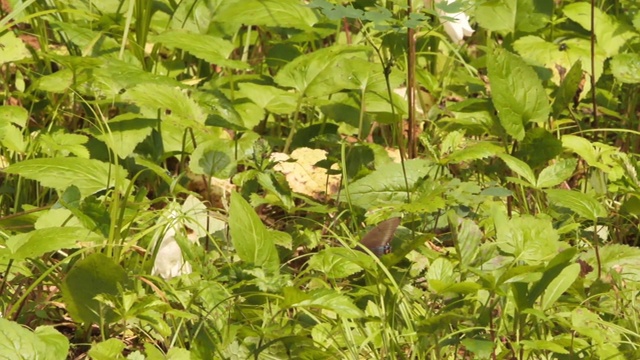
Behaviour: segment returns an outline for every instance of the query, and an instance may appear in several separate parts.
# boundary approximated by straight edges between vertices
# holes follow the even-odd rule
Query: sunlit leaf
[[[551,203],[556,206],[565,207],[573,211],[578,215],[589,220],[595,221],[599,218],[607,216],[607,212],[603,205],[592,196],[578,191],[555,189],[549,189],[545,191]]]
[[[62,191],[74,184],[80,191],[83,197],[93,194],[97,192],[120,184],[122,190],[128,186],[129,180],[126,179],[127,173],[121,166],[102,162],[98,160],[68,157],[64,158],[50,158],[28,159],[12,165],[5,169],[6,173],[18,174],[26,178],[39,181],[42,185]]]
[[[493,101],[499,116],[502,125],[508,134],[520,141],[524,138],[526,126],[530,122],[542,122],[548,119],[550,108],[546,93],[535,71],[520,58],[504,50],[496,50],[488,60],[487,66],[491,83],[491,90],[493,97]]]
[[[262,267],[271,272],[276,272],[280,264],[278,254],[273,239],[269,237],[265,227],[253,209],[240,194],[233,192],[231,195],[231,202],[229,212],[229,226],[232,242],[240,259],[257,267]]]

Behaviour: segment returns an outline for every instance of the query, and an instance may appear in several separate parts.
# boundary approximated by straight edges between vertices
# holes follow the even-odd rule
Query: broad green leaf
[[[363,57],[367,49],[365,47],[345,46],[332,46],[330,47],[321,49],[311,53],[300,56],[283,67],[276,76],[275,80],[279,85],[296,89],[300,95],[315,97],[332,94],[345,89],[351,89],[356,88],[356,84],[350,80],[351,74],[349,70],[348,62],[354,58]]]
[[[42,134],[38,139],[42,149],[43,153],[51,157],[65,157],[72,154],[78,157],[88,159],[90,155],[88,150],[84,144],[88,143],[89,138],[84,135],[67,133],[62,130],[54,132]]]
[[[475,143],[461,149],[455,151],[442,160],[447,164],[455,164],[488,158],[504,152],[504,149],[499,146],[487,141]]]
[[[563,152],[561,141],[556,136],[543,128],[537,127],[527,131],[523,140],[518,145],[518,150],[512,155],[524,161],[533,169],[538,169],[554,159]]]
[[[536,36],[526,36],[520,38],[514,42],[513,47],[529,64],[543,66],[553,72],[552,80],[557,84],[560,84],[561,78],[559,74],[558,66],[568,70],[579,60],[582,64],[582,70],[591,75],[591,64],[590,43],[587,39],[575,38],[571,38],[562,42],[563,48],[562,50],[558,44],[548,42],[541,38]],[[596,46],[595,63],[595,78],[598,80],[603,71],[603,65],[607,58],[605,51]],[[583,91],[587,91],[588,87],[586,85]]]
[[[569,106],[575,97],[582,79],[582,63],[579,59],[573,65],[569,71],[566,74],[559,87],[556,91],[552,107],[553,111],[553,116],[557,118],[559,114]]]
[[[532,170],[528,164],[510,155],[504,153],[498,155],[506,164],[512,171],[522,177],[530,186],[534,186],[536,183],[536,178]]]
[[[137,145],[145,139],[158,124],[158,119],[143,118],[133,113],[128,113],[117,116],[109,120],[108,123],[102,125],[103,131],[98,127],[93,128],[91,132],[96,138],[104,142],[108,147],[112,149],[117,156],[124,159],[133,153]]]
[[[576,248],[572,247],[564,250],[557,254],[546,266],[542,271],[542,277],[532,286],[528,296],[528,308],[532,308],[537,300],[542,296],[549,286],[561,273],[568,265],[575,264],[573,260],[577,252]]]
[[[577,159],[561,159],[541,171],[538,177],[536,188],[540,189],[552,187],[558,185],[572,176],[577,165]]]
[[[512,32],[515,30],[516,22],[517,0],[505,0],[503,1],[487,1],[479,3],[475,11],[476,16],[476,20],[481,27],[491,31],[499,31]]]
[[[354,249],[338,248],[331,248],[328,248],[315,254],[310,258],[307,264],[309,266],[309,270],[313,270],[317,271],[330,279],[340,278],[344,278],[363,270],[362,266],[357,264],[350,259],[354,257]]]
[[[517,0],[517,7],[515,23],[516,30],[528,33],[535,32],[545,27],[550,22],[555,6],[553,0]]]
[[[115,359],[117,360],[124,359],[122,353],[125,348],[125,344],[119,339],[111,338],[101,342],[92,344],[91,348],[88,352],[88,354],[92,359],[99,360],[111,360]]]
[[[237,167],[234,141],[226,139],[217,139],[205,142],[198,145],[191,155],[190,166],[191,171],[196,174],[203,174],[210,177],[212,176],[222,179],[229,179],[235,172]]]
[[[604,49],[608,57],[618,54],[619,49],[629,40],[637,36],[630,27],[619,21],[614,17],[602,12],[597,6],[594,10],[595,16],[594,20],[596,25],[594,29],[598,47]],[[568,18],[582,26],[585,30],[590,31],[591,27],[591,6],[586,2],[577,2],[563,7],[563,12]]]
[[[46,352],[40,354],[40,358],[45,360],[52,359],[61,359],[67,357],[69,354],[69,342],[68,338],[52,326],[39,326],[34,330],[34,334],[39,340],[43,342],[46,350]]]
[[[489,77],[491,82],[491,91],[494,103],[502,125],[508,134],[521,141],[524,137],[526,125],[530,122],[541,122],[547,120],[550,110],[549,102],[545,91],[535,71],[520,58],[504,50],[497,49],[489,58],[487,64]]]
[[[492,341],[469,337],[466,337],[459,342],[464,346],[465,349],[479,358],[485,359],[489,359],[494,352],[495,346]]]
[[[505,253],[513,256],[515,261],[521,261],[530,265],[537,265],[543,262],[551,260],[558,252],[562,247],[559,238],[558,232],[553,227],[550,220],[537,218],[528,215],[510,219],[503,223],[496,223],[497,237],[496,243],[499,249]]]
[[[438,281],[441,285],[445,285],[447,286],[456,282],[459,280],[459,276],[455,274],[454,268],[452,262],[445,258],[439,257],[432,263],[428,270],[426,278],[431,284],[431,281]]]
[[[274,27],[287,27],[310,31],[313,26],[318,20],[313,11],[298,0],[243,0],[241,6],[237,2],[231,1],[224,1],[218,8],[214,16],[215,21],[222,22],[230,22],[242,26],[258,25]]]
[[[0,64],[6,64],[6,63],[19,61],[31,57],[30,53],[22,40],[19,39],[13,31],[5,31],[0,37]]]
[[[340,201],[350,201],[355,205],[366,209],[370,209],[380,205],[400,204],[406,202],[406,188],[403,171],[401,164],[395,163],[391,163],[382,166],[370,174],[349,184],[346,190],[340,193]],[[410,160],[405,162],[407,180],[410,189],[414,189],[422,178],[430,174],[434,175],[437,170],[436,166],[423,159]]]
[[[0,144],[10,150],[19,153],[25,153],[27,150],[27,143],[24,139],[24,137],[21,130],[17,127],[12,124],[5,124],[4,126],[0,125]]]
[[[542,298],[541,308],[544,310],[548,310],[558,299],[575,281],[580,273],[580,265],[576,263],[566,266],[562,271],[548,286]]]
[[[329,310],[344,318],[360,318],[365,314],[356,306],[350,298],[333,289],[318,289],[310,291],[310,297],[304,300],[294,303],[289,306],[293,307],[312,308],[317,308]]]
[[[38,181],[44,186],[63,191],[71,185],[75,185],[80,191],[83,197],[88,196],[102,190],[118,185],[120,190],[126,189],[130,181],[126,179],[128,173],[119,165],[115,165],[92,159],[88,159],[68,157],[62,158],[51,158],[29,159],[9,166],[4,171],[11,174],[18,174],[26,178]]]
[[[578,215],[589,220],[595,221],[599,218],[603,218],[607,216],[607,212],[602,204],[590,195],[576,191],[556,189],[549,189],[544,192],[546,192],[549,200],[553,205],[567,208],[573,211]]]
[[[27,123],[29,115],[28,111],[24,108],[20,106],[11,106],[5,105],[0,107],[0,130],[4,126],[11,124],[16,125],[20,127],[24,127]]]
[[[614,76],[617,80],[624,83],[635,84],[640,83],[640,54],[636,53],[628,53],[624,54],[615,55],[611,61],[611,69]]]
[[[261,267],[268,271],[273,273],[277,272],[280,262],[276,248],[272,238],[268,237],[266,229],[253,209],[240,194],[233,192],[231,195],[231,202],[229,212],[229,226],[232,242],[240,259],[257,267]]]
[[[555,342],[551,341],[543,340],[522,340],[523,348],[527,350],[535,350],[539,351],[541,350],[550,351],[554,353],[561,354],[570,354],[570,352],[559,344]]]
[[[95,253],[77,262],[64,279],[61,286],[62,295],[68,311],[75,321],[90,324],[111,323],[120,317],[112,309],[100,303],[95,297],[102,294],[117,296],[121,290],[125,288],[129,279],[126,272],[110,258],[100,253]]]
[[[28,233],[15,235],[6,240],[6,245],[12,252],[11,258],[18,260],[22,260],[28,258],[37,258],[46,253],[53,252],[64,249],[77,248],[84,245],[89,245],[93,243],[100,244],[103,239],[102,237],[82,227],[51,227],[32,231]]]
[[[142,83],[126,91],[123,95],[123,99],[134,103],[140,106],[147,107],[154,112],[160,110],[163,112],[170,112],[171,116],[179,119],[179,121],[188,122],[185,127],[190,123],[204,124],[206,117],[202,108],[192,99],[188,96],[186,91],[176,87],[162,85],[155,83]]]
[[[0,351],[3,359],[33,359],[54,360],[66,358],[68,354],[69,342],[67,338],[51,326],[39,326],[33,333],[20,324],[0,317]]]
[[[278,114],[288,114],[293,113],[296,109],[296,95],[278,88],[274,86],[262,85],[251,83],[240,83],[239,87],[243,94],[257,105],[271,112]]]
[[[168,47],[182,49],[189,52],[193,55],[206,61],[211,64],[214,64],[235,69],[246,69],[250,67],[241,61],[233,60],[229,60],[228,58],[234,49],[234,44],[219,37],[203,34],[199,34],[181,30],[169,30],[151,38],[152,41],[161,43]],[[244,8],[244,1],[242,6],[233,6],[236,8]]]
[[[457,226],[457,241],[455,241],[456,250],[460,257],[461,264],[464,266],[471,266],[475,259],[480,249],[480,244],[483,237],[483,234],[478,225],[469,219],[462,218]]]
[[[583,137],[572,135],[564,135],[562,138],[563,147],[567,148],[574,152],[584,159],[590,166],[597,166],[598,161],[599,163],[598,156],[592,143],[588,140]]]

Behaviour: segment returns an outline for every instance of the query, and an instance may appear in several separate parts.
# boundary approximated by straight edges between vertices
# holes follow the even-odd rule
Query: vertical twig
[[[411,28],[407,28],[407,35],[408,56],[407,63],[407,89],[408,111],[408,123],[407,138],[408,136],[407,146],[408,158],[415,158],[417,151],[414,131],[415,127],[415,65],[416,61],[415,38],[415,29]],[[411,16],[413,9],[412,4],[412,0],[407,0],[407,20]]]

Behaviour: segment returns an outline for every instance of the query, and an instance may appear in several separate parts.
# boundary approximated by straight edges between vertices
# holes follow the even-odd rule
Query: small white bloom
[[[152,271],[152,275],[159,275],[165,279],[168,279],[185,274],[190,274],[193,266],[184,260],[181,250],[175,238],[179,231],[184,231],[182,223],[178,217],[177,212],[171,211],[168,217],[170,223],[164,228],[165,232],[160,244],[154,263]],[[189,241],[194,242],[198,240],[196,234],[188,234],[187,237]]]
[[[469,18],[466,14],[462,12],[456,13],[448,13],[437,9],[440,16],[440,20],[443,24],[445,30],[454,43],[458,44],[458,43],[462,42],[465,36],[471,36],[474,32],[469,23]],[[446,0],[448,5],[458,0]],[[443,16],[449,18],[451,19],[444,19]],[[436,0],[440,2],[445,0]]]

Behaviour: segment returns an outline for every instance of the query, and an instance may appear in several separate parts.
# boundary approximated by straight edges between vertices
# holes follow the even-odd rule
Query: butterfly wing
[[[366,234],[365,234],[360,242],[363,246],[367,247],[370,251],[379,256],[386,254],[390,251],[390,242],[393,238],[395,232],[400,223],[400,217],[393,217],[382,222]]]

